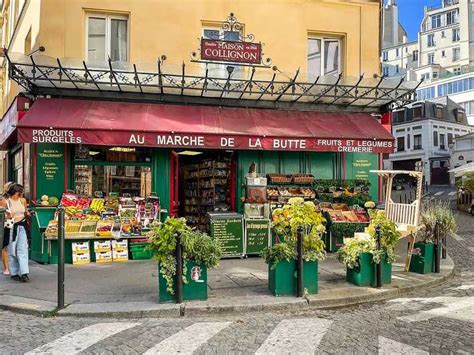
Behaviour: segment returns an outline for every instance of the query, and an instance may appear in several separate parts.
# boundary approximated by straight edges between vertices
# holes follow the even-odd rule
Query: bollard
[[[380,260],[380,262],[376,264],[376,287],[381,289],[382,285],[382,260]],[[377,251],[380,252],[381,248],[381,229],[380,225],[376,225],[376,232],[377,242],[376,240],[377,246]]]
[[[180,235],[177,236],[175,256],[176,260],[176,280],[175,293],[176,303],[181,304],[183,301],[183,269],[182,250],[182,246],[180,241],[181,237]]]
[[[58,257],[57,294],[57,304],[59,309],[64,308],[65,304],[65,292],[64,288],[65,268],[64,252],[65,246],[65,211],[63,207],[59,207],[58,210]]]
[[[297,258],[297,297],[303,297],[303,238],[302,227],[298,227],[297,234],[297,242],[296,246]]]
[[[0,225],[2,228],[0,228],[0,242],[3,247],[3,241],[5,237],[8,238],[10,237],[4,235],[4,230],[3,226],[4,226],[5,219],[5,215],[6,209],[4,208],[0,208]]]
[[[443,237],[442,240],[442,259],[446,259],[447,257],[447,237]]]
[[[436,235],[434,247],[435,259],[435,273],[440,273],[440,250],[439,229],[437,226],[435,229],[435,233]]]

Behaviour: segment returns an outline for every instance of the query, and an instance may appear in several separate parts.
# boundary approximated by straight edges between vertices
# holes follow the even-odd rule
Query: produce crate
[[[130,243],[130,258],[133,260],[142,260],[151,259],[153,255],[152,251],[150,249],[146,249],[149,244],[148,242],[140,242],[138,243]]]
[[[274,296],[279,296],[296,295],[297,289],[296,261],[279,261],[275,268],[272,269],[271,265],[268,265],[268,287]],[[303,288],[310,294],[316,294],[318,291],[318,262],[303,262]]]
[[[91,260],[90,259],[90,253],[88,252],[74,252],[72,255],[72,264],[75,265],[89,264]]]
[[[187,271],[186,275],[188,282],[187,284],[183,283],[183,300],[207,300],[208,296],[207,283],[207,267],[199,265],[192,261],[187,260],[186,263],[186,267]],[[159,302],[162,303],[169,303],[176,302],[175,295],[169,294],[166,289],[167,285],[165,280],[159,272],[159,264],[158,267],[158,280]]]
[[[434,248],[434,244],[430,243],[425,243],[419,242],[414,244],[414,249],[419,249],[419,252],[416,254],[412,254],[409,271],[412,272],[423,274],[431,273],[434,268],[434,259],[435,255]]]

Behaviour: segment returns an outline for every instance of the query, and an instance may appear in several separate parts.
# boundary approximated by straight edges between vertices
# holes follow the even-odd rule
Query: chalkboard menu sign
[[[269,231],[270,221],[267,219],[245,219],[246,239],[246,254],[260,254],[264,248],[269,246]]]
[[[65,176],[64,166],[65,164],[65,148],[63,144],[37,144],[36,159],[36,193],[37,199],[43,195],[54,196],[60,199],[65,188],[64,182]]]
[[[212,238],[217,240],[222,250],[222,257],[229,257],[244,256],[243,220],[242,215],[234,213],[209,213],[210,221],[210,233]]]

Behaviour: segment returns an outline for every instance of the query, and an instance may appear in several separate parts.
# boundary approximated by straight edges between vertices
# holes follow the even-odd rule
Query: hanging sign
[[[201,39],[201,59],[204,60],[215,61],[232,62],[254,64],[261,64],[261,43],[255,43],[241,42],[205,39]]]

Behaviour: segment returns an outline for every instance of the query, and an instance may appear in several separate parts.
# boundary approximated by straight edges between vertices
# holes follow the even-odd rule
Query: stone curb
[[[455,265],[454,264],[442,274],[420,284],[397,287],[390,286],[384,289],[364,288],[353,288],[361,293],[356,295],[319,299],[315,296],[308,296],[303,299],[288,297],[259,296],[222,301],[188,302],[181,305],[146,302],[79,304],[72,304],[61,310],[57,310],[54,304],[50,302],[4,295],[0,297],[0,309],[7,310],[19,313],[45,317],[57,316],[68,317],[126,318],[175,318],[183,316],[191,316],[246,314],[254,312],[282,311],[312,309],[334,309],[354,306],[393,299],[416,291],[420,291],[443,284],[454,275]],[[350,289],[345,292],[350,293]]]

